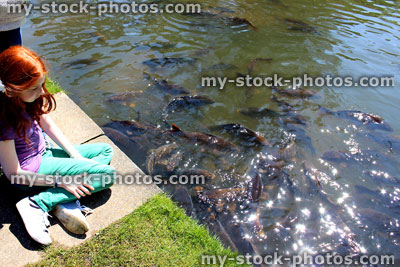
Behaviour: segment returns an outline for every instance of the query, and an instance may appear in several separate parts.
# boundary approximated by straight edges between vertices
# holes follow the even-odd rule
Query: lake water
[[[180,168],[205,168],[217,175],[196,196],[196,187],[185,187],[184,193],[190,192],[193,203],[192,215],[219,234],[223,242],[242,253],[270,254],[278,250],[280,254],[292,255],[306,251],[310,253],[324,253],[334,251],[345,254],[371,253],[399,255],[400,179],[399,171],[400,135],[400,9],[399,1],[384,1],[245,0],[201,1],[203,7],[214,12],[223,12],[218,16],[191,16],[179,14],[98,15],[94,14],[41,14],[35,11],[22,28],[24,44],[45,57],[51,67],[51,77],[59,82],[73,100],[100,126],[115,120],[133,120],[140,116],[141,120],[163,127],[163,109],[173,97],[157,89],[143,76],[143,72],[182,86],[194,94],[206,95],[216,102],[196,109],[179,111],[169,115],[166,122],[177,124],[182,130],[209,132],[235,142],[241,150],[239,154],[210,155],[199,146],[182,145],[185,152]],[[343,88],[327,87],[309,88],[318,92],[311,98],[297,98],[281,95],[266,87],[249,89],[229,85],[223,90],[200,86],[201,77],[208,76],[236,77],[238,73],[248,74],[250,62],[257,58],[272,58],[269,62],[260,60],[252,68],[252,75],[270,75],[277,73],[284,77],[300,76],[306,73],[312,76],[394,76],[395,87],[351,87]],[[295,140],[296,155],[286,159],[279,176],[272,178],[262,171],[263,194],[254,202],[239,192],[231,199],[224,194],[213,200],[212,190],[218,188],[247,187],[249,178],[257,171],[257,160],[291,144],[291,140]],[[267,116],[246,116],[238,111],[250,107],[267,107],[283,114],[282,108],[270,99],[272,95],[288,103],[305,118],[307,125],[282,123],[279,118]],[[249,147],[221,131],[212,131],[207,127],[228,123],[237,123],[256,131],[270,142],[274,148]],[[391,132],[372,129],[356,122],[321,112],[320,106],[333,110],[357,110],[378,115],[392,127]],[[193,63],[153,70],[142,63],[146,60],[164,57],[197,58]],[[137,96],[126,103],[105,101],[109,96],[125,92],[137,92]],[[234,25],[221,17],[232,16],[248,19],[257,30],[244,24]],[[143,168],[144,155],[131,154],[132,159]],[[317,176],[319,184],[306,175],[317,169],[324,173]],[[165,190],[175,194],[177,189],[168,185]]]

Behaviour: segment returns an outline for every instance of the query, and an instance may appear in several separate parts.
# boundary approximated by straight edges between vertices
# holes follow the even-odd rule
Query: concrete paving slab
[[[146,200],[162,191],[155,185],[113,185],[110,189],[92,195],[81,200],[82,204],[94,209],[94,213],[87,217],[91,230],[85,235],[79,236],[66,232],[54,217],[50,221],[52,225],[49,230],[54,242],[62,246],[69,247],[83,243],[101,229],[129,214]],[[40,260],[43,255],[42,248],[29,237],[25,229],[22,221],[15,207],[15,203],[26,195],[13,187],[5,177],[0,177],[0,266],[20,266]],[[143,173],[128,157],[105,136],[97,136],[103,134],[102,130],[71,100],[64,94],[56,94],[57,111],[50,114],[61,130],[73,144],[79,144],[93,138],[89,143],[106,142],[114,147],[114,155],[111,164],[120,175],[127,174]]]
[[[57,93],[55,95],[57,106],[56,110],[50,113],[51,117],[57,124],[57,125],[61,130],[67,136],[69,140],[72,144],[79,144],[99,135],[103,134],[103,132],[99,126],[90,118],[86,114],[83,110],[78,107],[65,93]]]

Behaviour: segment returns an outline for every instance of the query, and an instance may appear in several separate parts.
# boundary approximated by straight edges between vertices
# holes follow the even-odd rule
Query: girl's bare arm
[[[46,114],[44,114],[40,116],[40,122],[43,129],[50,137],[55,142],[68,153],[71,157],[76,158],[81,158],[81,156],[79,153],[72,145],[62,132],[49,116]]]

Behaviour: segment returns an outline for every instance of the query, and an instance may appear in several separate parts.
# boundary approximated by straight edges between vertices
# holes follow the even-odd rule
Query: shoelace
[[[52,217],[48,212],[44,212],[42,217],[42,221],[46,227],[46,228],[50,227],[51,224],[50,223],[48,217],[52,218]],[[35,207],[33,208],[41,209],[32,198],[29,198],[30,202],[30,206]],[[48,232],[47,228],[45,231]]]
[[[81,204],[79,200],[76,200],[76,205],[84,215],[85,217],[88,216],[88,215],[93,213],[93,210],[90,208],[86,206],[82,205]]]

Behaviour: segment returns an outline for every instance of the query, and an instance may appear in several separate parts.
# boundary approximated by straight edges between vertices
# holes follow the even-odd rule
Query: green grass
[[[54,94],[60,92],[64,92],[64,91],[59,85],[59,84],[50,78],[48,77],[46,80],[46,87],[50,94]]]
[[[209,234],[207,229],[185,215],[184,211],[164,195],[157,195],[144,204],[129,215],[101,231],[90,240],[79,246],[69,249],[58,248],[53,245],[46,250],[46,258],[33,266],[146,266],[197,267],[201,266],[201,255],[218,255],[230,257],[235,257],[237,254],[223,247],[219,240]],[[228,266],[238,266],[230,262]]]

